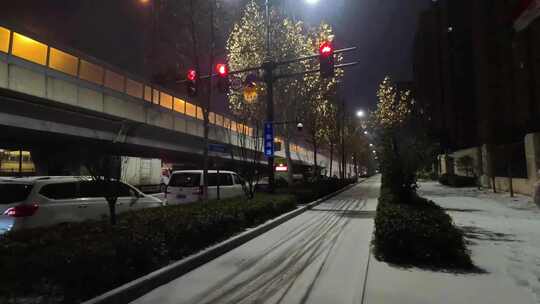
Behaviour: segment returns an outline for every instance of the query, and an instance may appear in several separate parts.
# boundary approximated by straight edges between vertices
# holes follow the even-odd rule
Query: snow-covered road
[[[362,299],[363,285],[366,273],[367,260],[373,229],[373,221],[380,184],[376,177],[362,183],[305,213],[300,215],[203,266],[171,282],[156,289],[133,302],[139,304],[148,303],[173,304],[238,303],[360,303]]]

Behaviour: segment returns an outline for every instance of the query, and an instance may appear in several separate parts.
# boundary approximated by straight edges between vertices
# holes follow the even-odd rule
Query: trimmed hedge
[[[447,186],[456,187],[473,187],[477,185],[477,181],[475,177],[469,177],[461,176],[450,174],[442,174],[439,179],[439,183],[440,183]]]
[[[386,189],[382,189],[375,220],[375,234],[374,241],[376,257],[380,260],[405,266],[414,266],[431,268],[460,269],[472,269],[473,265],[467,249],[462,231],[455,227],[450,216],[440,207],[431,201],[415,196],[410,204],[402,204],[397,196],[391,193]]]
[[[298,184],[293,185],[286,190],[286,192],[296,196],[298,203],[305,204],[314,201],[329,194],[333,193],[355,182],[355,179],[324,178],[317,181],[310,182],[306,182]]]
[[[257,194],[253,200],[238,198],[212,202],[205,204],[200,203],[141,210],[120,215],[116,226],[109,225],[107,220],[65,224],[44,228],[19,231],[7,234],[0,239],[0,303],[9,302],[8,299],[20,297],[45,296],[35,302],[50,301],[68,303],[76,303],[102,293],[212,245],[246,229],[259,224],[296,208],[296,199],[290,195],[279,195]]]

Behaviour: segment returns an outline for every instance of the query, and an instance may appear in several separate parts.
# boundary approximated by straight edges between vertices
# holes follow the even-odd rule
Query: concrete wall
[[[520,178],[512,178],[512,185],[514,193],[519,193],[525,195],[532,195],[533,189],[531,184],[528,179]],[[508,192],[510,191],[510,179],[507,177],[495,177],[495,186],[497,191],[501,191]]]
[[[493,177],[492,163],[493,159],[492,156],[493,146],[485,144],[480,147],[476,147],[467,149],[459,150],[449,154],[454,160],[453,170],[459,175],[465,175],[464,169],[457,167],[457,159],[467,155],[474,159],[475,172],[480,178],[480,182],[483,187],[492,188],[494,183],[497,191],[509,191],[510,187],[510,179],[507,177]],[[524,141],[527,166],[527,178],[512,178],[513,192],[528,195],[532,195],[534,191],[534,185],[540,178],[540,133],[532,133],[525,136]],[[446,168],[447,162],[444,155],[439,155],[439,161],[443,173],[447,172],[450,168]]]

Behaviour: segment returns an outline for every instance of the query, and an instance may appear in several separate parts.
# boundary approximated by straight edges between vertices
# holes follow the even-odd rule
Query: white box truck
[[[132,185],[144,192],[157,192],[164,188],[162,184],[162,160],[160,159],[143,158],[122,156],[121,159],[121,172],[120,176],[122,181]]]

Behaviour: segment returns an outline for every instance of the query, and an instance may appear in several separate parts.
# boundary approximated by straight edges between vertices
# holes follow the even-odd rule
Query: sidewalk
[[[369,249],[373,228],[373,222],[380,185],[377,177],[361,183],[350,189],[208,263],[167,284],[160,287],[133,302],[138,304],[147,303],[173,304],[190,303],[196,304],[215,303],[229,303],[233,304],[246,303],[318,303],[322,304],[337,303],[361,303]]]
[[[421,183],[419,194],[433,200],[448,211],[457,225],[463,228],[467,235],[474,263],[486,272],[485,274],[457,274],[434,272],[416,269],[400,269],[378,261],[372,256],[369,271],[365,303],[405,304],[450,303],[472,303],[477,304],[510,303],[515,304],[540,303],[540,210],[532,203],[532,199],[524,196],[518,196],[512,199],[507,193],[495,194],[470,188],[462,189],[455,189],[442,186],[437,183]]]

